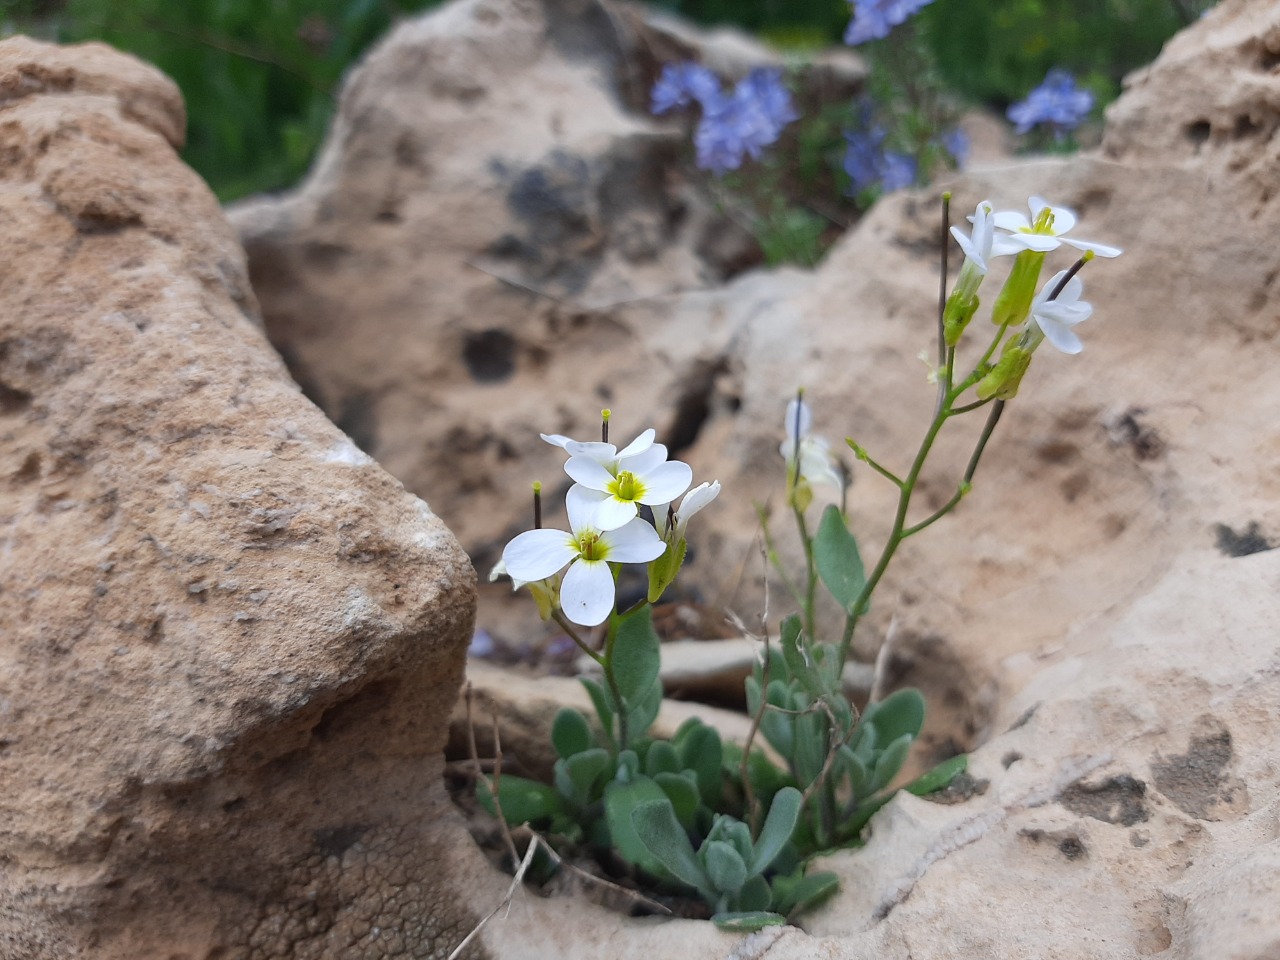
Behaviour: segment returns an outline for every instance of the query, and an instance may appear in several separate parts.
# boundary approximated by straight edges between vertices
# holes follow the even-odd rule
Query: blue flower
[[[714,108],[722,98],[720,81],[709,69],[692,62],[666,64],[651,93],[651,112],[656,115],[687,106],[695,100],[705,110]]]
[[[848,0],[853,6],[853,19],[846,30],[844,41],[847,45],[856,46],[874,39],[881,39],[887,36],[894,27],[903,23],[932,0]]]
[[[913,155],[895,151],[886,151],[884,155],[883,171],[881,179],[883,190],[887,193],[910,187],[915,183],[917,162]]]
[[[968,161],[971,145],[970,138],[961,127],[954,127],[942,135],[939,142],[950,155],[958,167],[964,167]]]
[[[1094,98],[1091,92],[1077,88],[1073,77],[1066,70],[1056,69],[1050,70],[1042,84],[1030,92],[1027,98],[1010,106],[1007,112],[1008,119],[1016,124],[1016,133],[1025,134],[1038,124],[1047,124],[1059,134],[1077,127],[1087,116],[1094,106]]]
[[[651,93],[653,113],[658,114],[696,102],[702,107],[702,117],[695,132],[696,161],[698,166],[719,175],[739,168],[745,158],[759,159],[765,147],[775,142],[785,126],[798,117],[778,70],[758,68],[737,84],[732,93],[725,94],[717,77],[705,68],[693,63],[667,64]]]
[[[859,131],[846,131],[845,136],[848,144],[843,164],[844,169],[851,179],[851,193],[855,195],[880,182],[883,175],[885,130],[877,125],[867,130]]]

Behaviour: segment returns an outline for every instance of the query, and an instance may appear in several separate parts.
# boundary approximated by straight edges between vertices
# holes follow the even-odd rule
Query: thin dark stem
[[[948,348],[946,343],[944,319],[947,296],[947,282],[948,278],[950,193],[945,191],[942,196],[942,213],[940,235],[940,276],[937,321],[938,363],[938,393],[935,414],[942,410],[950,387],[946,374],[948,363]]]
[[[966,469],[963,482],[967,485],[971,483],[986,446],[1000,418],[1006,403],[1006,400],[996,400]]]

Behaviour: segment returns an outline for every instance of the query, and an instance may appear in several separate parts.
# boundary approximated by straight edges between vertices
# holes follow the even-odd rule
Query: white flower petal
[[[644,488],[644,493],[639,499],[641,503],[650,504],[670,502],[687,490],[692,480],[692,468],[682,461],[668,461],[645,473],[641,478]]]
[[[1021,248],[1038,252],[1048,252],[1056,249],[1060,246],[1062,241],[1055,237],[1046,234],[1018,233],[1001,238],[1006,245],[1011,243],[1020,245]]]
[[[1088,319],[1092,312],[1092,305],[1083,301],[1067,302],[1051,301],[1041,305],[1033,310],[1033,317],[1047,317],[1053,322],[1067,326],[1073,326]]]
[[[570,489],[566,497],[566,507],[570,528],[575,536],[586,530],[597,530],[595,517],[601,503],[608,498],[608,494],[575,484]]]
[[[658,536],[653,527],[643,520],[637,518],[616,529],[603,533],[600,540],[607,545],[606,557],[610,562],[631,563],[646,563],[659,557],[666,548],[666,544]]]
[[[717,480],[709,484],[705,482],[689,491],[682,500],[680,506],[675,514],[676,534],[676,541],[684,538],[686,528],[690,518],[716,499],[722,487]]]
[[[1048,205],[1052,211],[1053,221],[1050,229],[1053,235],[1057,236],[1069,232],[1077,224],[1077,218],[1074,212],[1067,208]]]
[[[1069,327],[1042,315],[1036,315],[1035,321],[1044,334],[1046,339],[1062,352],[1071,355],[1080,353],[1083,348],[1083,344],[1077,335]]]
[[[660,444],[654,444],[645,450],[633,455],[625,456],[619,455],[618,471],[626,470],[641,476],[666,461],[668,454],[667,446]]]
[[[569,534],[559,530],[539,529],[525,532],[516,537],[504,548],[502,559],[508,575],[514,579],[526,581],[537,581],[551,576],[580,554],[576,544]]]
[[[606,491],[609,485],[615,479],[613,475],[607,468],[597,461],[587,456],[571,456],[565,465],[565,471],[576,483],[593,490]]]
[[[565,574],[561,585],[560,598],[561,607],[569,620],[583,626],[595,626],[607,619],[614,606],[615,589],[612,574],[606,561],[588,561],[580,559],[573,563]]]
[[[600,503],[596,510],[593,521],[596,529],[603,531],[612,531],[637,518],[638,507],[635,501],[623,501],[614,496],[607,496]],[[610,555],[609,560],[617,559]]]
[[[540,434],[541,438],[550,444],[563,448],[567,445],[574,442],[571,438],[563,435],[553,434]]]
[[[793,443],[797,435],[802,436],[808,434],[812,426],[812,414],[809,405],[800,400],[793,398],[787,405],[784,423],[787,436]]]
[[[602,464],[611,464],[617,459],[617,451],[615,445],[596,441],[583,442],[577,441],[569,441],[565,446],[566,452],[573,456],[585,457]]]
[[[994,225],[1000,229],[1016,233],[1029,231],[1032,225],[1025,215],[1017,212],[1009,211],[1001,211],[994,214],[992,218]]]
[[[985,273],[986,265],[983,261],[981,253],[968,236],[967,236],[956,226],[952,226],[950,229],[951,234],[956,241],[967,258],[975,262]]]
[[[617,454],[618,459],[636,456],[648,449],[653,445],[657,432],[651,427],[643,432]]]
[[[1075,240],[1070,238],[1063,238],[1062,242],[1082,251],[1093,251],[1097,257],[1110,258],[1118,257],[1123,251],[1122,249],[1106,245],[1091,242]]]

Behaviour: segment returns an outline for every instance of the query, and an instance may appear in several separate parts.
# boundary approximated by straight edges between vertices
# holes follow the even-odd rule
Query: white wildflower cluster
[[[517,587],[529,585],[545,618],[561,609],[569,621],[586,627],[603,623],[615,608],[615,566],[630,563],[651,564],[651,595],[666,588],[674,578],[684,555],[688,519],[718,496],[720,483],[704,483],[686,493],[693,478],[689,464],[669,459],[667,447],[655,442],[656,432],[650,428],[620,450],[609,442],[577,441],[561,435],[541,435],[546,442],[564,449],[568,456],[564,472],[575,481],[565,498],[569,530],[537,529],[524,532],[508,543],[496,572],[510,575]],[[650,506],[658,529],[639,515],[640,505]],[[685,493],[679,509],[671,510],[671,503]]]

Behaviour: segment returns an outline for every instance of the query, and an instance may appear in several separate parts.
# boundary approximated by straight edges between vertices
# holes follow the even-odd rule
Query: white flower
[[[549,529],[527,531],[514,538],[503,551],[502,561],[510,577],[530,582],[545,580],[569,564],[561,582],[560,605],[568,619],[583,626],[595,626],[607,618],[614,607],[615,589],[610,563],[646,563],[660,556],[667,547],[651,526],[637,518],[613,530],[602,530],[596,515],[603,502],[589,491],[575,484],[565,499],[571,533]]]
[[[1068,354],[1078,354],[1083,349],[1083,344],[1072,328],[1090,317],[1093,309],[1090,303],[1079,300],[1084,288],[1079,277],[1074,277],[1067,283],[1059,296],[1051,301],[1047,299],[1067,271],[1060,271],[1049,280],[1033,302],[1031,310],[1032,321],[1052,344],[1061,351]]]
[[[721,489],[721,485],[717,480],[710,483],[705,482],[692,489],[682,498],[681,503],[674,513],[674,534],[668,539],[673,543],[678,543],[685,538],[688,523],[690,518],[716,499]]]
[[[653,442],[656,432],[650,428],[620,452],[609,443],[582,443],[570,441],[564,447],[571,455],[565,466],[565,472],[580,485],[600,494],[602,499],[595,515],[601,530],[613,530],[636,518],[639,504],[655,505],[668,503],[687,490],[692,479],[692,468],[680,461],[667,461],[667,447]]]
[[[785,420],[786,438],[780,446],[780,453],[786,459],[790,476],[796,469],[797,439],[799,456],[799,479],[811,483],[829,483],[838,487],[843,487],[843,477],[830,452],[827,441],[822,437],[811,435],[812,415],[808,404],[793,398],[788,404]]]
[[[951,226],[950,232],[965,254],[967,262],[971,263],[981,276],[988,272],[990,259],[993,255],[994,230],[993,209],[989,201],[983,200],[977,207],[973,216],[967,218],[973,225],[970,237],[966,235],[956,226]]]
[[[1118,248],[1063,236],[1075,226],[1077,219],[1074,212],[1064,207],[1053,207],[1040,197],[1034,196],[1029,199],[1031,219],[1018,212],[999,212],[994,215],[994,225],[1010,234],[996,237],[992,254],[997,256],[1029,250],[1047,252],[1056,249],[1063,243],[1083,251],[1093,251],[1098,257],[1111,258],[1119,256],[1123,252]]]

